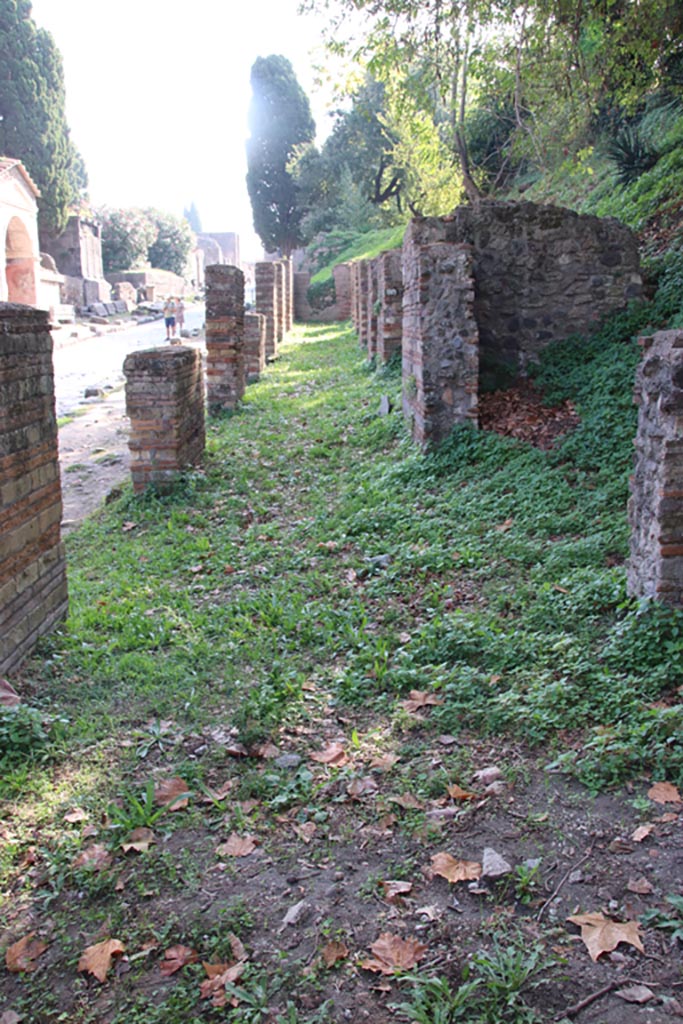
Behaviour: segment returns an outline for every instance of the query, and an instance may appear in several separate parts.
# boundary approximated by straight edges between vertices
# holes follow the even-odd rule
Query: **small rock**
[[[277,767],[285,769],[296,769],[300,765],[302,760],[301,756],[295,753],[284,753],[275,759],[274,763]]]
[[[499,795],[505,791],[507,787],[505,781],[501,779],[497,779],[486,786],[484,790],[484,795]]]
[[[386,416],[390,414],[393,408],[393,404],[390,399],[387,395],[382,395],[380,401],[379,415]]]
[[[100,398],[104,396],[104,392],[101,388],[93,386],[89,386],[85,388],[84,395],[85,398],[91,398],[96,397]]]
[[[568,879],[569,884],[577,884],[583,882],[585,877],[583,872],[579,869],[573,871],[569,874]]]
[[[491,848],[485,848],[483,853],[482,862],[482,877],[498,878],[510,873],[512,869],[511,865],[499,854]]]
[[[282,927],[294,925],[300,921],[310,909],[310,904],[305,900],[301,900],[290,908],[283,919]]]

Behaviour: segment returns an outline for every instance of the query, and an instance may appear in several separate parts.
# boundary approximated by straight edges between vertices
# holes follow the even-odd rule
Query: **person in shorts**
[[[176,313],[177,309],[175,300],[173,296],[169,296],[166,300],[163,309],[163,313],[165,321],[166,333],[166,340],[170,341],[175,338],[176,330]]]
[[[184,313],[185,309],[183,299],[180,295],[177,300],[176,317],[176,322],[178,335],[182,337],[182,330],[184,326]]]

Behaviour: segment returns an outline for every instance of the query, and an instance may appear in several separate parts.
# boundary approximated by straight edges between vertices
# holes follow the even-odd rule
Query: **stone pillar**
[[[659,600],[670,605],[683,606],[683,331],[660,331],[652,337],[642,338],[643,359],[637,371],[634,396],[639,410],[634,473],[630,481],[629,519],[631,529],[630,556],[628,568],[628,590],[631,595]]]
[[[294,319],[293,304],[293,265],[291,257],[283,260],[284,282],[283,281],[285,305],[284,332],[286,334],[290,332],[292,328]]]
[[[367,348],[368,358],[372,359],[377,353],[377,326],[379,306],[378,279],[378,257],[367,261],[366,270],[366,293],[367,310],[366,314]]]
[[[308,299],[308,289],[310,282],[310,274],[307,272],[296,272],[293,276],[293,292],[294,316],[296,320],[305,322],[311,319],[312,311]]]
[[[422,445],[437,444],[447,436],[455,424],[477,421],[478,372],[478,332],[473,313],[474,294],[471,246],[438,242],[404,248],[403,359],[402,365],[404,414],[411,422],[413,439]]]
[[[395,351],[401,349],[402,339],[402,308],[403,288],[402,265],[402,249],[397,249],[380,254],[378,262],[378,291],[380,306],[377,327],[377,358],[381,364],[387,363]]]
[[[278,335],[275,272],[275,266],[273,262],[264,261],[255,263],[255,311],[262,314],[266,317],[266,358],[269,362],[277,357],[277,341]]]
[[[361,259],[358,263],[358,329],[357,331],[360,347],[367,349],[369,336],[368,329],[368,267],[369,261]]]
[[[245,368],[247,384],[257,381],[265,368],[266,361],[265,356],[266,326],[266,319],[263,314],[255,313],[246,313],[244,319],[244,340]]]
[[[218,263],[205,268],[206,291],[207,402],[210,411],[234,410],[244,394],[246,384],[244,342],[244,274],[238,267]]]
[[[359,326],[359,295],[360,291],[359,278],[359,261],[353,261],[350,265],[351,295],[351,318],[354,331],[358,334]]]
[[[274,263],[276,306],[277,311],[276,326],[277,347],[284,339],[287,329],[286,322],[287,318],[286,303],[286,291],[285,287],[286,281],[285,266],[283,261],[279,260]]]
[[[68,600],[65,559],[60,529],[62,510],[52,356],[52,340],[48,325],[48,314],[23,305],[0,303],[0,676],[16,667],[31,651],[39,638],[52,630],[68,613]]]
[[[181,471],[201,462],[205,443],[204,392],[201,352],[187,346],[170,346],[132,352],[126,357],[123,368],[126,379],[126,410],[130,420],[129,446],[131,454],[131,469],[134,492],[139,493],[149,486],[161,491],[169,490]]]
[[[336,265],[333,269],[333,275],[335,284],[336,304],[336,318],[342,322],[351,318],[352,293],[351,276],[351,263],[344,263]]]

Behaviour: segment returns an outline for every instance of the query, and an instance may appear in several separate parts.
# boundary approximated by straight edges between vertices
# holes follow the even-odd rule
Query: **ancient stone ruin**
[[[235,409],[244,394],[246,382],[244,331],[244,275],[238,267],[227,265],[214,265],[206,268],[206,337],[207,359],[207,395],[209,410],[215,412]]]
[[[628,586],[630,595],[657,599],[676,606],[683,606],[683,331],[664,331],[640,340],[645,354],[637,372],[634,396],[639,408],[635,466],[632,478],[629,511],[631,534]]]
[[[38,639],[52,630],[67,615],[68,601],[64,550],[61,538],[62,507],[52,357],[52,340],[48,325],[48,314],[23,305],[2,303],[0,307],[0,536],[0,675],[17,666],[33,647]]]

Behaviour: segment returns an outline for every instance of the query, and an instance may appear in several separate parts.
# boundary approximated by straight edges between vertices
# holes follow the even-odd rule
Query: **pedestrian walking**
[[[178,335],[181,336],[184,325],[184,315],[185,309],[182,296],[179,296],[177,300],[176,321]]]

